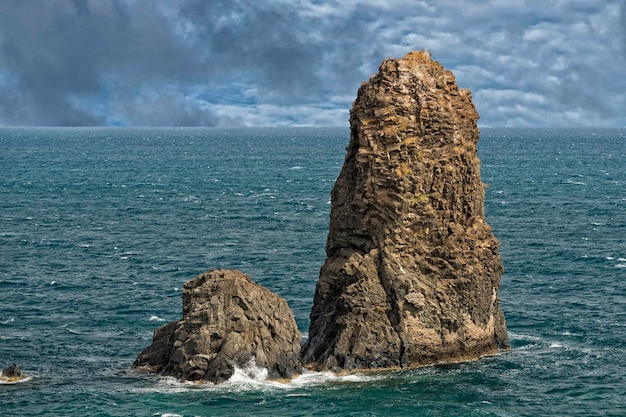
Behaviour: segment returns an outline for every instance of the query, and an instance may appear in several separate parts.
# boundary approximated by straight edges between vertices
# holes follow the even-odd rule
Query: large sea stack
[[[351,137],[343,167],[333,190],[326,262],[322,268],[315,295],[308,340],[303,348],[303,362],[311,369],[334,371],[407,367],[475,359],[509,347],[504,317],[499,305],[498,290],[503,269],[496,239],[485,221],[484,212],[485,185],[481,181],[476,146],[479,137],[478,116],[468,90],[458,89],[454,75],[431,58],[430,52],[410,52],[405,58],[384,60],[378,73],[362,84],[350,113]]]
[[[255,283],[246,275],[239,271],[229,270],[212,270],[185,283],[183,291],[183,319],[165,325],[155,330],[152,344],[139,355],[133,366],[188,381],[220,383],[229,379],[237,368],[244,368],[253,360],[257,366],[267,369],[269,379],[290,379],[301,372],[300,352],[301,334],[297,327],[293,314],[286,301],[266,288]]]

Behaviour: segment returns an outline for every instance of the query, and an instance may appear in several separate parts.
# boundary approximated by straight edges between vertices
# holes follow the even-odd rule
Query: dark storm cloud
[[[602,100],[598,93],[604,90],[603,85],[606,81],[601,69],[595,69],[588,65],[579,63],[569,66],[566,76],[564,75],[555,91],[555,97],[561,105],[568,107],[577,107],[597,116],[602,119],[607,119],[614,116],[615,112],[608,107]]]
[[[0,41],[0,69],[8,79],[0,116],[6,124],[57,125],[103,125],[107,115],[94,109],[90,103],[104,101],[104,106],[118,95],[129,95],[148,84],[159,90],[159,84],[174,80],[183,74],[191,80],[198,78],[200,65],[193,50],[171,35],[167,21],[156,9],[145,3],[137,2],[132,7],[120,2],[106,1],[91,2],[75,0],[71,1],[33,1],[9,4],[3,3],[0,7],[0,25],[2,29]],[[125,114],[119,114],[120,122],[124,122]]]
[[[356,47],[341,57],[339,45],[328,44],[329,36],[342,36],[342,47],[353,43],[341,27],[321,32],[318,38],[312,37],[308,23],[299,16],[295,4],[265,2],[199,1],[168,2],[105,0],[53,0],[3,3],[0,7],[0,72],[6,81],[0,87],[4,92],[0,108],[0,122],[5,124],[58,125],[141,124],[172,124],[214,125],[220,122],[203,100],[218,105],[230,99],[216,94],[222,84],[237,83],[254,94],[249,100],[268,104],[287,105],[318,101],[320,95],[341,94],[353,90],[363,75],[349,70],[349,63],[363,58]],[[345,21],[354,30],[364,29],[361,21],[354,18]],[[368,32],[363,30],[358,42],[367,40]],[[320,29],[324,24],[318,19],[316,24]]]
[[[403,55],[411,49],[430,49],[434,57],[456,73],[459,86],[472,89],[483,125],[625,124],[622,68],[626,59],[626,14],[624,1],[568,0],[541,3],[525,0],[512,2],[455,0],[448,2],[385,0],[340,1],[284,0],[251,1],[233,0],[6,0],[0,3],[0,125],[196,125],[347,125],[348,110],[360,83],[374,73],[383,57]]]
[[[321,45],[312,44],[298,34],[300,23],[294,10],[288,5],[284,7],[263,2],[254,2],[244,6],[235,2],[210,2],[198,1],[187,3],[181,10],[181,16],[189,20],[197,30],[200,42],[206,44],[213,56],[212,60],[220,65],[224,70],[236,73],[240,79],[252,83],[259,79],[260,87],[264,89],[264,96],[267,101],[287,102],[303,95],[307,91],[314,91],[320,88],[322,81],[314,72],[315,64],[320,62],[323,54]]]
[[[362,74],[354,70],[355,63],[368,61],[379,52],[366,13],[373,19],[373,11],[365,12],[355,11],[346,16],[308,16],[302,14],[301,4],[294,2],[271,2],[205,1],[184,1],[178,16],[188,22],[198,45],[204,45],[215,63],[225,70],[237,74],[240,79],[257,84],[266,102],[290,103],[317,99],[316,95],[333,92],[342,94],[362,80]]]

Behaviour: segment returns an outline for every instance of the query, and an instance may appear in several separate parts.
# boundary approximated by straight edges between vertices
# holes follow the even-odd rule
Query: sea
[[[626,416],[626,129],[575,128],[569,129],[483,128],[478,146],[482,179],[488,185],[485,204],[486,217],[499,241],[505,270],[499,292],[513,350],[467,363],[434,365],[418,369],[343,375],[308,372],[288,383],[266,381],[266,372],[251,362],[221,386],[189,384],[130,369],[135,358],[150,342],[155,328],[182,316],[182,284],[213,268],[239,269],[287,300],[306,338],[316,282],[324,259],[330,207],[330,192],[342,166],[349,137],[348,128],[145,128],[0,128],[0,369],[17,363],[27,377],[19,383],[0,382],[0,416]]]

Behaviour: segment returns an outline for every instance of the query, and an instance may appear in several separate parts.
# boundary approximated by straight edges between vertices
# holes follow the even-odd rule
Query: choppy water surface
[[[232,380],[218,387],[189,385],[128,370],[137,354],[150,343],[153,328],[180,317],[182,283],[211,268],[238,268],[288,300],[302,331],[306,333],[315,284],[324,256],[331,189],[342,165],[349,134],[346,129],[0,129],[0,368],[17,362],[31,378],[19,384],[0,384],[0,415],[302,415],[453,416],[626,415],[626,130],[614,129],[484,129],[479,144],[483,180],[488,184],[486,217],[500,241],[505,270],[500,293],[514,350],[467,364],[436,366],[410,371],[344,376],[309,373],[286,385],[263,381],[263,371],[251,366],[238,372]]]

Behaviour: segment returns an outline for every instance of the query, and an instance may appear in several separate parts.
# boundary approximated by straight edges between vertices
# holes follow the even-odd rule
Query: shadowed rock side
[[[459,90],[452,74],[423,51],[410,53],[402,59],[386,59],[380,67],[380,72],[362,84],[350,113],[351,138],[342,170],[332,192],[332,202],[326,260],[317,285],[308,340],[303,348],[303,363],[312,369],[333,371],[369,368],[393,368],[472,359],[509,347],[504,317],[499,307],[498,290],[503,269],[496,240],[484,218],[484,185],[481,181],[476,146],[479,136],[477,125],[478,116],[468,90]]]
[[[153,343],[139,355],[133,366],[168,376],[173,376],[183,381],[223,382],[231,377],[235,367],[243,368],[254,358],[256,365],[268,369],[268,379],[289,379],[301,373],[300,352],[301,336],[291,310],[284,299],[252,281],[248,276],[239,271],[223,270],[213,270],[195,278],[184,285],[183,294],[183,316],[181,320],[164,325],[154,332]]]

